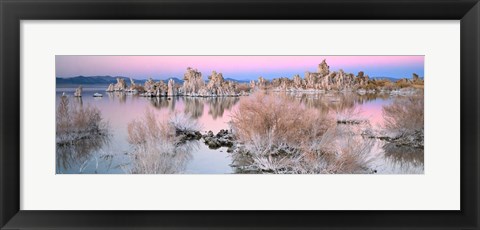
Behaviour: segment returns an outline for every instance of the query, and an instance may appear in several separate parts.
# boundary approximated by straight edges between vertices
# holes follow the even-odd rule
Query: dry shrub
[[[417,89],[424,89],[424,84],[422,81],[421,83],[417,83],[411,86],[414,88]]]
[[[199,127],[198,123],[187,116],[182,114],[176,114],[167,120],[159,120],[151,110],[147,110],[142,120],[134,120],[128,124],[128,142],[135,148],[131,156],[132,162],[129,168],[124,169],[132,174],[154,174],[177,173],[182,171],[185,167],[186,163],[191,157],[191,145],[179,145],[181,139],[176,136],[177,130],[181,130],[188,131],[193,130]]]
[[[71,129],[72,124],[71,120],[71,116],[70,112],[71,108],[70,107],[70,103],[67,97],[66,96],[62,96],[60,100],[59,106],[57,107],[56,114],[56,131],[57,135],[62,134],[68,133]]]
[[[412,83],[400,81],[398,81],[395,83],[396,87],[401,88],[407,88],[412,86]]]
[[[77,131],[78,132],[98,132],[100,129],[100,124],[102,120],[102,118],[99,109],[95,107],[91,107],[89,106],[85,107],[81,106],[83,107],[78,107],[73,111],[72,115],[73,126]]]
[[[201,128],[198,122],[189,116],[182,113],[176,113],[167,120],[158,121],[155,115],[155,113],[150,110],[146,110],[144,117],[140,120],[135,120],[129,123],[127,127],[128,133],[128,140],[131,145],[140,145],[148,143],[152,143],[158,140],[162,140],[176,144],[181,139],[176,136],[180,133],[193,132],[200,130]]]
[[[369,139],[364,139],[356,135],[347,128],[342,128],[336,127],[328,130],[324,135],[321,140],[305,152],[303,161],[301,163],[298,168],[301,173],[307,173],[346,174],[369,173],[373,172],[368,166],[374,159],[371,153],[373,144],[373,140]]]
[[[376,84],[374,84],[376,83],[371,81],[366,84],[366,85],[358,87],[360,89],[370,90],[374,90],[378,88],[380,86]]]
[[[276,174],[281,174],[296,173],[298,170],[297,166],[301,160],[301,155],[285,156],[276,157],[269,155],[270,156],[253,155],[253,163],[256,168],[264,172],[270,172]]]
[[[371,156],[371,152],[373,144],[373,140],[370,139],[368,140],[356,138],[350,135],[343,139],[341,144],[339,144],[337,153],[329,157],[327,166],[325,170],[328,173],[340,173],[347,174],[364,173],[369,172],[368,164],[374,159]]]
[[[127,127],[128,133],[128,142],[133,145],[143,145],[153,143],[158,140],[162,140],[169,141],[174,143],[176,142],[175,131],[174,127],[166,122],[159,122],[151,110],[146,110],[144,117],[140,120],[135,120],[129,123]]]
[[[170,118],[168,122],[169,125],[174,128],[177,133],[179,132],[183,133],[200,131],[199,130],[202,128],[200,124],[194,119],[190,116],[183,113],[179,113],[177,112],[171,117]]]
[[[241,101],[237,110],[233,112],[232,119],[232,126],[239,140],[246,143],[260,143],[259,147],[264,146],[266,150],[268,146],[285,146],[297,148],[307,145],[321,137],[329,127],[334,125],[333,119],[324,114],[319,113],[317,110],[306,108],[299,103],[284,97],[280,97],[268,96],[263,93],[257,93]]]
[[[306,108],[298,102],[282,97],[271,96],[260,93],[253,95],[245,100],[241,101],[237,111],[232,114],[232,128],[238,140],[244,144],[245,153],[239,150],[239,154],[248,154],[251,158],[250,165],[260,171],[270,173],[363,173],[370,172],[368,168],[372,143],[357,136],[347,128],[340,128],[329,115],[321,113],[317,110]]]
[[[387,82],[383,85],[383,89],[386,90],[394,90],[398,88],[396,87],[395,83],[389,81]]]
[[[100,110],[98,108],[87,105],[87,107],[81,104],[70,103],[70,102],[67,96],[62,96],[56,111],[56,123],[57,143],[71,142],[77,139],[88,138],[92,135],[103,134],[107,132],[107,123],[103,121]]]
[[[378,87],[383,87],[392,82],[390,80],[382,79],[378,79],[380,80],[370,81],[369,80],[369,84],[371,83]]]
[[[182,172],[185,168],[186,164],[191,158],[191,150],[176,146],[174,143],[163,140],[158,140],[154,143],[150,143],[135,149],[134,153],[131,155],[131,164],[125,169],[128,173],[135,174],[170,174]]]
[[[417,131],[423,131],[424,127],[424,95],[414,95],[395,99],[393,103],[382,108],[383,115],[385,122],[385,126],[389,131],[403,135],[408,135],[413,133]]]

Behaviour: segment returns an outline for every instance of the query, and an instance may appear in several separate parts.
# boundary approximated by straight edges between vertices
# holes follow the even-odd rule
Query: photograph
[[[480,229],[480,108],[480,0],[396,0],[392,1],[360,0],[257,1],[247,0],[221,1],[213,0],[121,0],[0,0],[0,54],[0,204],[0,229],[193,229],[284,230],[337,229],[354,230],[377,229],[432,229],[455,230]]]
[[[227,56],[207,55],[184,56],[179,55],[138,56],[124,55],[55,55],[55,76],[56,174],[424,174],[424,55],[351,56],[311,55],[231,55]]]

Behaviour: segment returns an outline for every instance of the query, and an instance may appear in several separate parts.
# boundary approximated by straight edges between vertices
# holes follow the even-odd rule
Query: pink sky
[[[165,79],[171,77],[182,78],[187,67],[197,68],[205,78],[214,70],[223,73],[224,77],[229,77],[237,79],[255,79],[262,75],[267,78],[280,77],[291,77],[295,74],[304,75],[305,71],[315,71],[320,62],[325,58],[332,71],[342,69],[348,72],[356,73],[361,70],[372,77],[410,77],[414,72],[423,77],[424,73],[424,56],[74,56],[56,55],[56,77],[91,76],[107,75],[132,77],[138,79],[144,79],[150,77],[157,79]]]

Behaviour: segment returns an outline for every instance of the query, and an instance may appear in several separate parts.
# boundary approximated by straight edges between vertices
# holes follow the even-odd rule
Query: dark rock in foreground
[[[206,134],[202,136],[204,140],[204,143],[210,147],[208,148],[215,149],[222,147],[232,147],[234,138],[233,134],[227,130],[226,130],[221,129],[215,136],[212,131],[210,131]]]
[[[202,136],[200,132],[198,131],[188,131],[177,129],[176,132],[176,136],[180,137],[180,142],[184,142],[192,140],[197,140],[201,139]]]

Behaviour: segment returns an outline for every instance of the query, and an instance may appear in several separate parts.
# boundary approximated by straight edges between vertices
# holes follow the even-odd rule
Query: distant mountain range
[[[382,80],[388,80],[392,82],[395,82],[401,79],[389,77],[372,77],[369,79]]]
[[[102,85],[108,85],[112,83],[114,84],[117,82],[116,78],[123,78],[129,85],[130,81],[130,78],[118,76],[119,77],[105,76],[75,76],[77,77],[65,78],[61,78],[57,77],[56,80],[56,84],[63,85],[95,85],[93,84]],[[144,84],[147,80],[148,79],[133,79],[136,84]],[[182,84],[184,81],[177,78],[172,78],[176,83]],[[171,78],[167,79],[162,81],[166,82]],[[159,81],[160,80],[154,79],[155,82]]]
[[[117,82],[116,78],[123,78],[130,85],[130,78],[118,76],[119,77],[105,76],[75,76],[77,77],[66,78],[62,78],[56,77],[56,85],[108,85],[112,83],[114,84]],[[240,83],[248,83],[248,80],[238,80],[230,78],[225,78],[226,81],[232,81]],[[133,79],[136,84],[144,84],[148,79]],[[176,78],[172,78],[176,84],[183,84],[183,80]],[[162,81],[167,83],[170,78]],[[157,82],[161,80],[156,79],[152,79]]]
[[[238,80],[230,78],[226,78],[223,80],[227,81],[231,81],[239,83],[248,83],[251,81],[249,80]]]

